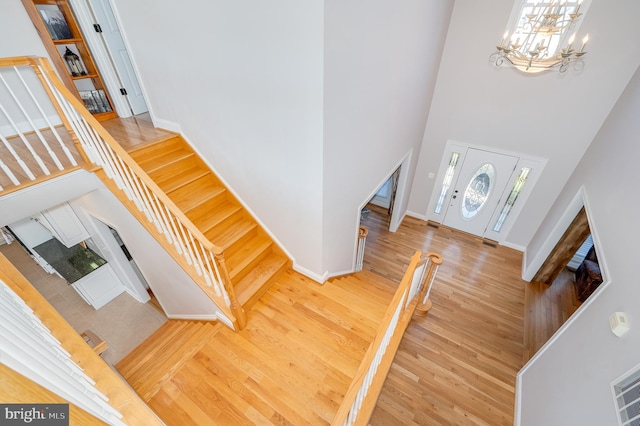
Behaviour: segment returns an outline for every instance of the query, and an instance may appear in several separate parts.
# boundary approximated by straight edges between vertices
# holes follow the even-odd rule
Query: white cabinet
[[[40,225],[29,218],[27,218],[10,224],[9,227],[16,236],[27,248],[30,254],[39,265],[45,269],[49,273],[54,273],[55,271],[52,266],[37,253],[33,248],[46,241],[50,240],[53,236],[47,230]]]
[[[37,218],[53,235],[57,239],[67,247],[71,247],[91,237],[69,204],[65,202],[61,204],[43,211],[41,217]]]
[[[97,310],[119,295],[125,290],[120,281],[109,264],[105,264],[96,270],[77,281],[72,284],[74,288],[87,303],[91,305]]]

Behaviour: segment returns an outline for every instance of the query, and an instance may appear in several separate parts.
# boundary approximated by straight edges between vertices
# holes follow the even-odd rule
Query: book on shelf
[[[94,114],[98,113],[111,112],[112,109],[103,90],[92,90],[88,91],[80,91],[80,96],[85,106],[90,113]]]

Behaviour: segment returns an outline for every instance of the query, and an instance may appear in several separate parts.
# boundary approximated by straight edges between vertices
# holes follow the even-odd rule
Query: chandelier
[[[504,34],[501,44],[496,46],[497,51],[490,55],[489,61],[498,67],[507,62],[523,72],[534,73],[555,68],[564,73],[571,65],[576,70],[582,69],[584,65],[582,61],[585,46],[588,40],[588,34],[584,37],[580,47],[574,46],[576,35],[575,31],[567,41],[566,37],[569,32],[574,29],[581,16],[580,9],[582,1],[552,0],[537,2],[529,0],[524,5],[521,11],[517,27],[510,38],[508,31]]]

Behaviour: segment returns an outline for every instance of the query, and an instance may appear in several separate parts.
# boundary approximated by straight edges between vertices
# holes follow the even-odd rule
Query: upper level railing
[[[434,280],[439,266],[443,260],[437,253],[427,253],[424,257],[419,251],[414,254],[399,286],[371,344],[333,420],[332,425],[366,425],[374,408],[383,384],[405,330],[418,304],[424,304],[428,297],[430,288]]]
[[[223,251],[208,240],[88,111],[80,101],[61,82],[46,59],[33,57],[0,58],[0,137],[5,151],[0,150],[0,167],[5,175],[0,178],[0,192],[7,184],[16,188],[29,183],[37,183],[52,175],[50,163],[58,173],[77,168],[80,162],[87,168],[102,168],[106,176],[135,206],[165,241],[193,279],[241,329],[245,325],[244,312],[237,302],[226,269]],[[57,154],[54,145],[61,154]]]
[[[3,382],[0,392],[6,398],[8,393],[12,402],[37,403],[52,403],[51,396],[35,388],[29,379],[70,402],[70,414],[77,407],[111,425],[158,425],[163,424],[151,410],[126,383],[121,380],[119,375],[106,364],[81,337],[10,262],[0,253],[0,338],[2,342],[2,360],[0,367],[13,370],[20,374],[20,380],[13,387],[7,374],[2,373]]]

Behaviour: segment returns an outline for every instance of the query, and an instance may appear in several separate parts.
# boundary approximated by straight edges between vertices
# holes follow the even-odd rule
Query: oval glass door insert
[[[489,197],[495,176],[495,169],[493,165],[489,163],[485,163],[475,172],[465,190],[461,206],[461,215],[466,220],[471,220],[481,211]]]

